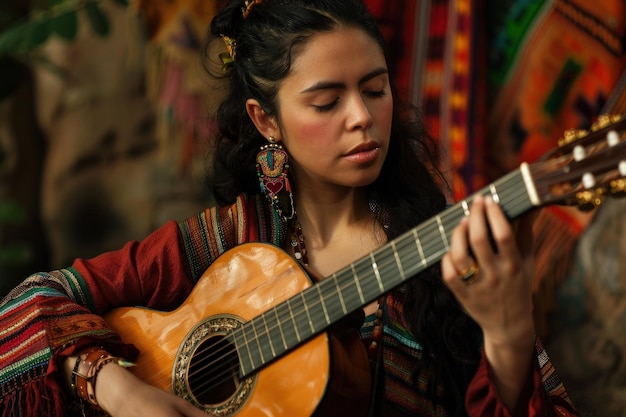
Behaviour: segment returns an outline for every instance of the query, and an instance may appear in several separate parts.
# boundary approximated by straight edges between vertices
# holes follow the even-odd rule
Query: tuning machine
[[[598,188],[593,190],[587,190],[581,191],[576,193],[575,198],[568,202],[568,204],[577,206],[578,210],[585,212],[591,211],[595,209],[601,205],[604,201],[606,196],[606,190],[602,188]]]
[[[610,195],[614,197],[616,197],[620,198],[626,196],[626,179],[621,178],[611,181],[609,184]]]

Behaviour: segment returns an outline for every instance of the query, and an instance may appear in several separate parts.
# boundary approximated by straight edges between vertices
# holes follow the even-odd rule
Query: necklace
[[[294,217],[292,224],[290,237],[290,241],[295,259],[301,262],[304,266],[308,266],[308,256],[305,245],[305,241],[301,226],[299,221]]]
[[[384,295],[379,300],[371,336],[371,341],[368,347],[368,354],[371,361],[376,361],[378,353],[383,334],[383,321],[382,323],[384,304]],[[292,223],[290,237],[290,244],[292,248],[294,257],[305,266],[308,266],[308,257],[305,244],[305,240],[300,223],[295,218]]]

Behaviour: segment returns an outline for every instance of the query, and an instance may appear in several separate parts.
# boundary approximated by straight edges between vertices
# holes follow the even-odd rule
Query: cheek
[[[332,133],[333,125],[327,119],[323,122],[319,121],[314,121],[309,118],[304,118],[300,119],[292,119],[291,129],[287,131],[287,135],[289,142],[289,146],[293,147],[315,149],[325,147],[325,142],[329,140],[333,137]]]

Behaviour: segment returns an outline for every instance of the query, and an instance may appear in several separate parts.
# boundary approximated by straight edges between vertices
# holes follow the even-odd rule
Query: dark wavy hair
[[[251,7],[245,20],[241,11],[245,8],[243,0],[230,0],[212,22],[204,56],[206,67],[213,75],[226,78],[228,86],[225,97],[217,111],[218,134],[212,163],[213,169],[211,180],[214,197],[219,204],[231,204],[239,193],[255,194],[260,192],[255,166],[256,153],[265,140],[256,129],[245,109],[245,100],[255,97],[267,114],[278,116],[277,94],[282,80],[290,74],[291,64],[313,35],[346,26],[363,30],[385,51],[385,43],[377,23],[361,0],[265,0]],[[437,265],[408,282],[399,293],[404,299],[406,324],[424,349],[419,370],[428,372],[432,378],[427,395],[437,406],[443,406],[449,415],[466,415],[463,407],[465,391],[477,368],[479,353],[480,329],[463,311],[441,279],[440,269]],[[423,127],[417,111],[406,103],[400,103],[394,92],[394,110],[388,155],[378,179],[369,186],[372,194],[381,205],[388,239],[392,239],[444,209],[448,203],[441,189],[442,177],[436,169],[437,149]],[[224,35],[236,41],[234,62],[225,68],[217,58],[224,49]]]

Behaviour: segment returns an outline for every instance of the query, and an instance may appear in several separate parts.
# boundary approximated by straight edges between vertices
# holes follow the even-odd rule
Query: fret
[[[251,327],[253,331],[253,337],[256,342],[258,349],[257,348],[260,358],[260,363],[262,364],[266,363],[265,358],[263,354],[263,345],[260,340],[259,335],[256,329],[255,322],[256,317],[255,319],[251,320],[246,326],[247,327]]]
[[[446,247],[444,244],[445,241],[442,237],[444,236],[437,226],[431,223],[427,225],[421,236],[426,261],[426,265],[430,265],[433,260],[447,251]],[[445,233],[444,229],[443,233]]]
[[[331,325],[331,322],[326,305],[326,303],[322,294],[321,289],[321,285],[314,285],[314,288],[316,288],[318,293],[320,302],[320,306],[322,307],[323,311],[324,318],[327,325]]]
[[[314,297],[313,301],[307,303],[307,295],[315,295],[309,288],[309,291],[305,292],[299,297],[293,297],[291,305],[293,315],[294,315],[298,333],[301,341],[307,340],[311,335],[316,333],[319,328],[323,326],[322,322],[319,326],[315,326],[310,322],[311,317],[309,314],[309,304],[312,306],[318,303],[317,297]]]
[[[285,349],[287,350],[296,344],[300,340],[296,329],[296,325],[287,299],[287,301],[276,306],[275,308],[279,323],[281,323],[281,327],[286,345]]]
[[[396,243],[392,240],[391,244],[393,251],[394,258],[400,274],[401,281],[405,281],[406,279],[407,278],[402,265],[402,262],[399,255],[396,247]]]
[[[298,326],[299,328],[299,324],[294,314],[294,311],[291,305],[291,300],[294,300],[292,299],[287,299],[286,302],[287,302],[287,306],[291,320],[297,341],[301,343],[302,339]]]
[[[451,239],[452,232],[454,228],[458,225],[461,220],[465,215],[463,208],[458,205],[449,208],[440,214],[440,217],[443,224],[448,225],[444,228],[448,241]],[[449,246],[447,247],[442,246],[441,251],[435,253],[447,252],[449,250]]]
[[[277,308],[273,308],[272,311],[274,312],[275,320],[276,318],[277,327],[276,327],[279,331],[285,352],[288,348],[288,347],[285,335],[278,312]]]
[[[463,200],[461,203],[463,210],[464,214],[466,217],[469,216],[470,212],[469,207],[467,200]]]
[[[358,285],[350,278],[351,274],[351,270],[347,269],[344,269],[341,274],[337,276],[337,280],[340,284],[340,290],[345,307],[347,312],[349,313],[364,305],[360,298],[358,293],[355,289]]]
[[[333,275],[333,281],[331,281],[335,283],[335,285],[337,293],[340,303],[342,311],[344,315],[348,313],[348,311],[346,307],[345,302],[340,290],[340,286],[338,282],[337,275],[335,275],[337,274]]]
[[[417,247],[417,251],[422,262],[422,264],[424,267],[427,263],[423,249],[423,248],[422,244],[418,235],[417,228],[413,228],[412,232],[414,239],[414,241]]]
[[[354,283],[357,289],[360,301],[361,301],[362,305],[363,305],[367,304],[364,298],[362,288],[355,270],[354,263],[350,265],[350,266]]]
[[[389,289],[396,286],[398,283],[402,282],[400,278],[400,274],[394,262],[395,256],[395,252],[394,248],[391,244],[387,244],[375,251],[375,258],[380,261],[376,263],[375,267],[373,266],[379,289],[379,295],[385,292]]]
[[[351,275],[355,277],[352,279],[358,280],[360,288],[366,303],[376,298],[381,295],[378,283],[375,277],[374,272],[371,267],[371,261],[369,257],[364,260],[355,263],[350,267]]]
[[[279,355],[279,352],[284,352],[288,345],[285,340],[285,336],[283,332],[282,325],[274,308],[273,308],[262,314],[265,331],[267,334],[267,341],[269,345],[269,351],[266,356],[270,359],[266,359],[268,362]]]
[[[275,357],[273,346],[272,336],[276,334],[269,331],[268,327],[267,327],[264,315],[260,315],[254,319],[250,322],[254,329],[254,333],[258,344],[262,363],[266,363]]]
[[[236,328],[228,335],[228,339],[233,343],[238,354],[240,373],[241,376],[247,375],[247,374],[255,369],[251,361],[251,356],[249,347],[244,339],[244,334],[242,330],[243,325]]]
[[[315,332],[315,328],[312,321],[308,306],[304,297],[304,292],[301,292],[300,294],[303,305],[303,308],[306,314],[307,321],[309,325],[311,333],[312,334],[316,333]]]
[[[371,266],[375,276],[379,289],[381,293],[384,292],[384,288],[378,267],[378,266],[374,258],[374,254],[372,252],[370,255],[371,262]]]
[[[275,350],[273,341],[271,336],[276,334],[272,331],[274,327],[270,327],[266,319],[266,313],[261,315],[265,329],[264,333],[267,334],[272,357],[273,358],[277,357],[277,354]],[[282,336],[282,331],[280,333]]]
[[[440,215],[437,215],[436,218],[440,234],[445,247],[446,251],[449,250],[449,246],[450,247],[446,231],[441,219]]]
[[[310,328],[311,332],[309,336],[318,332],[318,331],[323,329],[330,324],[325,309],[324,301],[320,291],[317,285],[313,285],[312,287],[302,293],[308,316],[310,320]]]
[[[491,183],[489,189],[490,187],[490,191],[493,201],[497,204],[501,203],[500,202],[500,199],[498,193],[496,189],[495,184]]]
[[[232,334],[234,337],[234,343],[239,353],[239,357],[241,373],[243,376],[254,370],[258,365],[254,363],[252,348],[248,342],[245,330],[246,326],[245,324],[234,330]]]
[[[247,323],[242,326],[242,330],[244,337],[245,342],[249,347],[248,351],[249,351],[250,362],[253,367],[257,367],[265,363],[262,357],[262,348],[260,344],[259,345],[259,340],[256,336],[255,331],[254,320]]]
[[[338,289],[338,284],[339,277],[335,274],[320,282],[315,285],[320,287],[319,290],[324,303],[327,321],[330,324],[334,323],[344,317],[346,313],[344,311],[343,300]],[[308,292],[311,289],[307,289]]]

